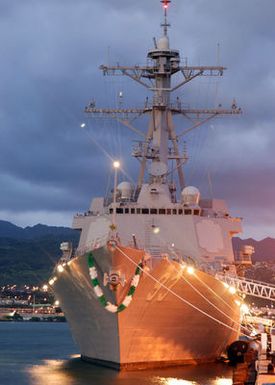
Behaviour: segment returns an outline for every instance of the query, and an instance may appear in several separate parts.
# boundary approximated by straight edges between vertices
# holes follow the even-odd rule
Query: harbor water
[[[191,366],[170,369],[128,372],[119,372],[109,369],[95,366],[81,361],[78,354],[77,348],[72,340],[67,323],[39,323],[1,322],[0,327],[0,385],[128,385],[232,385],[232,370],[223,364],[218,364]]]

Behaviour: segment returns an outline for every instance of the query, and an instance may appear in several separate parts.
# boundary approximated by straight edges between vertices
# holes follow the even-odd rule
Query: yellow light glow
[[[57,280],[57,276],[56,278],[55,276],[51,278],[48,283],[50,283],[48,284],[52,286],[55,282]]]
[[[232,385],[232,379],[220,378],[221,379],[217,379],[215,385]]]
[[[228,289],[229,287],[229,285],[225,282],[223,282],[224,287]]]
[[[229,289],[228,289],[231,294],[236,294],[236,288],[232,286],[230,286]]]
[[[77,381],[75,378],[74,373],[66,369],[66,361],[58,360],[44,360],[38,365],[29,366],[26,370],[30,379],[30,383],[34,385],[37,384],[42,385],[55,384],[59,384],[74,385]]]
[[[57,299],[54,304],[56,305],[54,306],[59,306],[60,303]]]
[[[113,167],[116,169],[118,169],[120,166],[120,162],[118,161],[114,161],[113,163]]]
[[[158,234],[160,232],[160,228],[156,226],[154,227],[153,228],[153,232],[154,234]]]
[[[196,385],[197,383],[195,382],[182,379],[174,378],[165,378],[159,377],[158,379],[157,377],[157,382],[162,385]]]
[[[249,314],[250,312],[249,306],[246,304],[242,304],[240,308],[242,313],[245,314]]]
[[[194,267],[192,266],[188,266],[187,269],[188,274],[193,275],[195,271]]]
[[[48,285],[44,284],[46,285],[43,285],[42,289],[43,291],[47,291],[48,289]]]
[[[78,354],[74,354],[70,355],[70,358],[75,359],[76,358],[80,358],[80,355]]]
[[[64,271],[64,267],[62,265],[58,265],[57,268],[58,272],[62,273]]]
[[[235,303],[238,305],[236,306],[241,306],[241,302],[239,300],[235,300]]]

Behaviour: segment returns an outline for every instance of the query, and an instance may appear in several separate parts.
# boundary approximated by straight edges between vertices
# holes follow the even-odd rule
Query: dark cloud
[[[147,50],[153,46],[152,36],[159,36],[162,13],[158,0],[128,1],[92,0],[13,1],[0,3],[0,70],[1,76],[0,99],[0,212],[4,218],[27,224],[36,221],[41,214],[40,222],[67,221],[72,213],[86,208],[92,195],[104,195],[111,175],[110,160],[102,148],[113,157],[123,157],[125,172],[133,178],[137,173],[134,161],[128,161],[125,155],[131,152],[131,140],[135,137],[117,123],[87,119],[82,112],[85,105],[95,97],[98,105],[110,107],[118,103],[117,92],[123,91],[125,105],[141,105],[147,93],[126,79],[103,77],[97,67],[103,63],[145,64]],[[271,215],[275,185],[273,174],[275,169],[274,146],[275,139],[274,126],[275,56],[273,52],[275,29],[273,20],[275,5],[274,0],[213,0],[209,3],[202,0],[173,0],[169,15],[173,27],[170,32],[171,45],[181,50],[182,60],[187,57],[190,64],[222,64],[228,67],[224,79],[198,79],[177,94],[188,99],[194,107],[205,105],[209,108],[220,103],[229,107],[234,96],[245,112],[241,117],[216,119],[186,136],[190,161],[186,168],[188,183],[198,185],[206,196],[212,191],[229,201],[234,213],[246,216],[250,221],[246,228],[255,236],[272,235],[275,230]],[[189,121],[175,121],[179,131],[189,126]],[[79,128],[84,118],[87,124],[85,131]],[[142,129],[143,123],[135,123]]]

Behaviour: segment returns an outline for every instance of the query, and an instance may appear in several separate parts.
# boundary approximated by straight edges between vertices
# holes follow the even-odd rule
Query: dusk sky
[[[161,36],[162,11],[159,0],[77,0],[11,0],[0,2],[0,70],[1,76],[0,99],[0,218],[24,227],[38,223],[70,226],[73,214],[88,209],[91,197],[104,195],[112,182],[111,160],[106,154],[121,160],[124,171],[135,180],[139,164],[130,157],[133,140],[138,138],[114,121],[91,119],[83,113],[84,107],[93,99],[98,107],[126,106],[142,106],[149,91],[122,77],[104,77],[98,69],[100,64],[146,64],[146,52],[153,47],[153,37]],[[223,65],[228,68],[223,78],[198,78],[176,94],[185,103],[193,107],[216,107],[219,103],[229,108],[234,97],[244,112],[241,116],[215,119],[185,136],[189,160],[185,168],[187,184],[197,186],[204,197],[225,198],[232,214],[244,218],[244,237],[264,238],[268,236],[275,237],[275,25],[275,0],[174,0],[170,6],[169,17],[172,27],[169,32],[171,48],[180,49],[182,62],[188,58],[188,65]],[[177,133],[190,126],[190,121],[176,119]],[[146,129],[146,120],[134,123],[140,128]],[[86,129],[79,128],[82,122],[86,123]],[[119,92],[123,92],[123,100],[118,99]]]

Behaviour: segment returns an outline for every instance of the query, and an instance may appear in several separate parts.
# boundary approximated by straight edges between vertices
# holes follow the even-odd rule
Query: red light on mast
[[[163,7],[165,10],[168,9],[169,3],[172,1],[168,0],[162,0],[161,2],[163,5]]]

